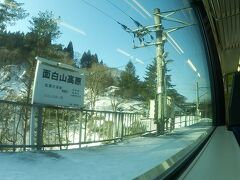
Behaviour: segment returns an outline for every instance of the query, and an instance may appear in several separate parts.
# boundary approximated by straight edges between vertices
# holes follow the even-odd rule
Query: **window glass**
[[[0,151],[26,151],[40,149],[47,152],[43,159],[54,157],[57,161],[60,157],[68,166],[73,167],[69,161],[74,162],[76,170],[71,175],[66,171],[67,177],[93,179],[112,179],[111,177],[122,179],[128,179],[136,177],[161,163],[193,143],[212,126],[213,113],[211,87],[205,47],[200,26],[193,9],[187,0],[100,0],[71,0],[67,1],[45,0],[0,0],[0,141]],[[51,159],[49,164],[59,169],[63,167]],[[21,169],[21,164],[12,159],[13,163],[6,164],[10,168],[13,164]],[[41,161],[42,154],[27,154]],[[18,154],[19,158],[26,160],[25,154]],[[51,179],[51,173],[46,173],[46,179]],[[2,155],[7,163],[10,157]],[[90,169],[96,169],[95,173],[90,173]],[[58,171],[57,176],[61,177],[62,173]],[[31,171],[29,176],[33,175],[35,171]],[[45,168],[40,163],[39,168]],[[56,151],[66,149],[69,151]]]

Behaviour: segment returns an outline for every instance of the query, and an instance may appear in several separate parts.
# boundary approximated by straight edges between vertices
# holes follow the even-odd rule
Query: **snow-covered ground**
[[[93,147],[71,150],[37,152],[0,153],[0,180],[55,180],[104,179],[104,180],[111,179],[131,179],[145,172],[159,164],[178,152],[196,140],[209,126],[192,126],[190,127],[176,129],[171,135],[167,135],[156,137],[141,137],[125,140],[122,142],[112,145]],[[20,81],[25,72],[24,67],[12,66],[7,66],[0,69],[0,90],[1,88],[0,97],[2,98],[8,95],[6,92],[14,92],[18,95],[20,91],[24,91],[24,84]],[[126,100],[118,107],[124,111],[129,111],[133,112],[138,111],[142,111],[143,105],[141,101]],[[102,110],[112,110],[111,103],[111,98],[106,94],[103,96],[99,97],[96,103],[96,108]],[[176,123],[182,120],[176,118]]]
[[[71,150],[36,152],[6,153],[0,153],[0,179],[5,180],[80,180],[84,179],[88,180],[95,179],[107,180],[118,179],[122,180],[127,179],[131,179],[144,173],[167,159],[195,141],[205,131],[210,127],[205,125],[199,126],[194,125],[190,127],[180,128],[174,131],[173,133],[157,137],[139,137],[125,140],[117,144],[86,148]]]
[[[19,95],[20,96],[24,90],[24,84],[22,80],[23,77],[26,72],[26,67],[23,65],[7,65],[0,68],[0,98],[3,99],[10,93],[14,93]]]
[[[147,108],[143,107],[144,105],[145,104],[141,101],[140,101],[129,99],[124,99],[119,98],[119,99],[115,101],[122,101],[122,103],[121,103],[117,106],[119,111],[120,110],[126,112],[142,112]],[[112,99],[111,97],[107,95],[103,95],[98,97],[95,106],[95,110],[108,111],[112,111],[113,109],[111,103]],[[85,104],[86,104],[90,103],[86,100],[85,99]]]

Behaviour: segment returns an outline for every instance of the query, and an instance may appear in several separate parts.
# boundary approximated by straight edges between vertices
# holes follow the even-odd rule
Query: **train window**
[[[142,178],[146,175],[150,177],[155,173],[149,170],[160,165],[163,171],[169,168],[191,148],[195,147],[205,138],[212,128],[214,116],[212,88],[207,52],[199,21],[189,0],[171,0],[167,1],[159,0],[103,0],[99,1],[89,0],[72,0],[66,1],[44,0],[0,0],[0,140],[0,158],[5,168],[9,167],[7,172],[0,166],[0,173],[5,177],[12,176],[12,179],[18,179],[18,172],[26,178],[36,176],[34,167],[28,161],[33,161],[46,179],[56,178],[79,179],[128,179],[136,177]],[[23,167],[33,169],[27,174],[23,173]],[[14,152],[15,160],[9,154],[4,152]],[[55,166],[49,173],[47,166]],[[42,152],[33,153],[36,148]],[[40,71],[41,81],[37,78]],[[32,97],[40,96],[35,101]],[[41,88],[36,92],[35,87]],[[16,172],[9,173],[9,169]]]

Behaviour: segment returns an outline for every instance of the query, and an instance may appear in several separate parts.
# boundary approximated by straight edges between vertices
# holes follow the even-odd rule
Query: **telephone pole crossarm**
[[[191,10],[194,8],[190,7],[184,7],[186,8],[177,9],[168,11],[164,11],[160,13],[162,14],[171,13],[175,13],[181,11]]]
[[[191,26],[196,25],[198,25],[196,23],[192,23],[192,24],[185,25],[176,27],[168,28],[167,28],[163,30],[169,32],[167,33],[173,32],[180,29]]]
[[[180,23],[185,25],[189,25],[190,24],[184,21],[179,20],[175,18],[169,17],[164,15],[160,15],[160,17],[164,20],[172,21],[175,22]]]

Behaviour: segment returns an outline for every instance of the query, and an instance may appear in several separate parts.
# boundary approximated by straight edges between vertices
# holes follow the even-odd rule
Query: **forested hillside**
[[[58,44],[54,43],[61,35],[58,24],[62,19],[50,11],[39,12],[37,16],[31,18],[28,33],[20,32],[11,32],[7,31],[7,26],[14,24],[17,21],[27,17],[28,13],[22,8],[23,4],[19,3],[14,0],[9,0],[3,3],[0,3],[0,9],[2,16],[0,16],[0,65],[1,73],[7,75],[1,77],[0,88],[1,92],[6,91],[10,92],[1,97],[2,98],[27,102],[27,103],[31,102],[31,94],[36,62],[35,57],[38,56],[55,61],[59,61],[82,69],[85,73],[86,79],[86,95],[85,99],[88,103],[87,108],[94,109],[98,98],[110,89],[112,90],[107,94],[111,98],[112,110],[117,110],[119,105],[126,99],[130,99],[142,101],[147,105],[150,99],[155,99],[156,89],[156,60],[154,59],[152,63],[148,65],[144,80],[142,80],[137,76],[135,67],[133,62],[129,60],[125,67],[125,69],[121,71],[110,67],[104,63],[104,59],[99,59],[98,55],[90,50],[86,52],[80,52],[76,53],[74,50],[74,45],[70,38],[68,44]],[[171,76],[166,74],[166,95],[171,97],[176,105],[181,107],[187,99],[177,92],[171,82]],[[10,88],[13,79],[16,81],[15,86],[18,86],[21,93],[11,90],[16,88]],[[19,69],[19,72],[9,73],[12,72],[10,66],[15,65],[14,69]],[[11,79],[11,76],[16,77]]]

